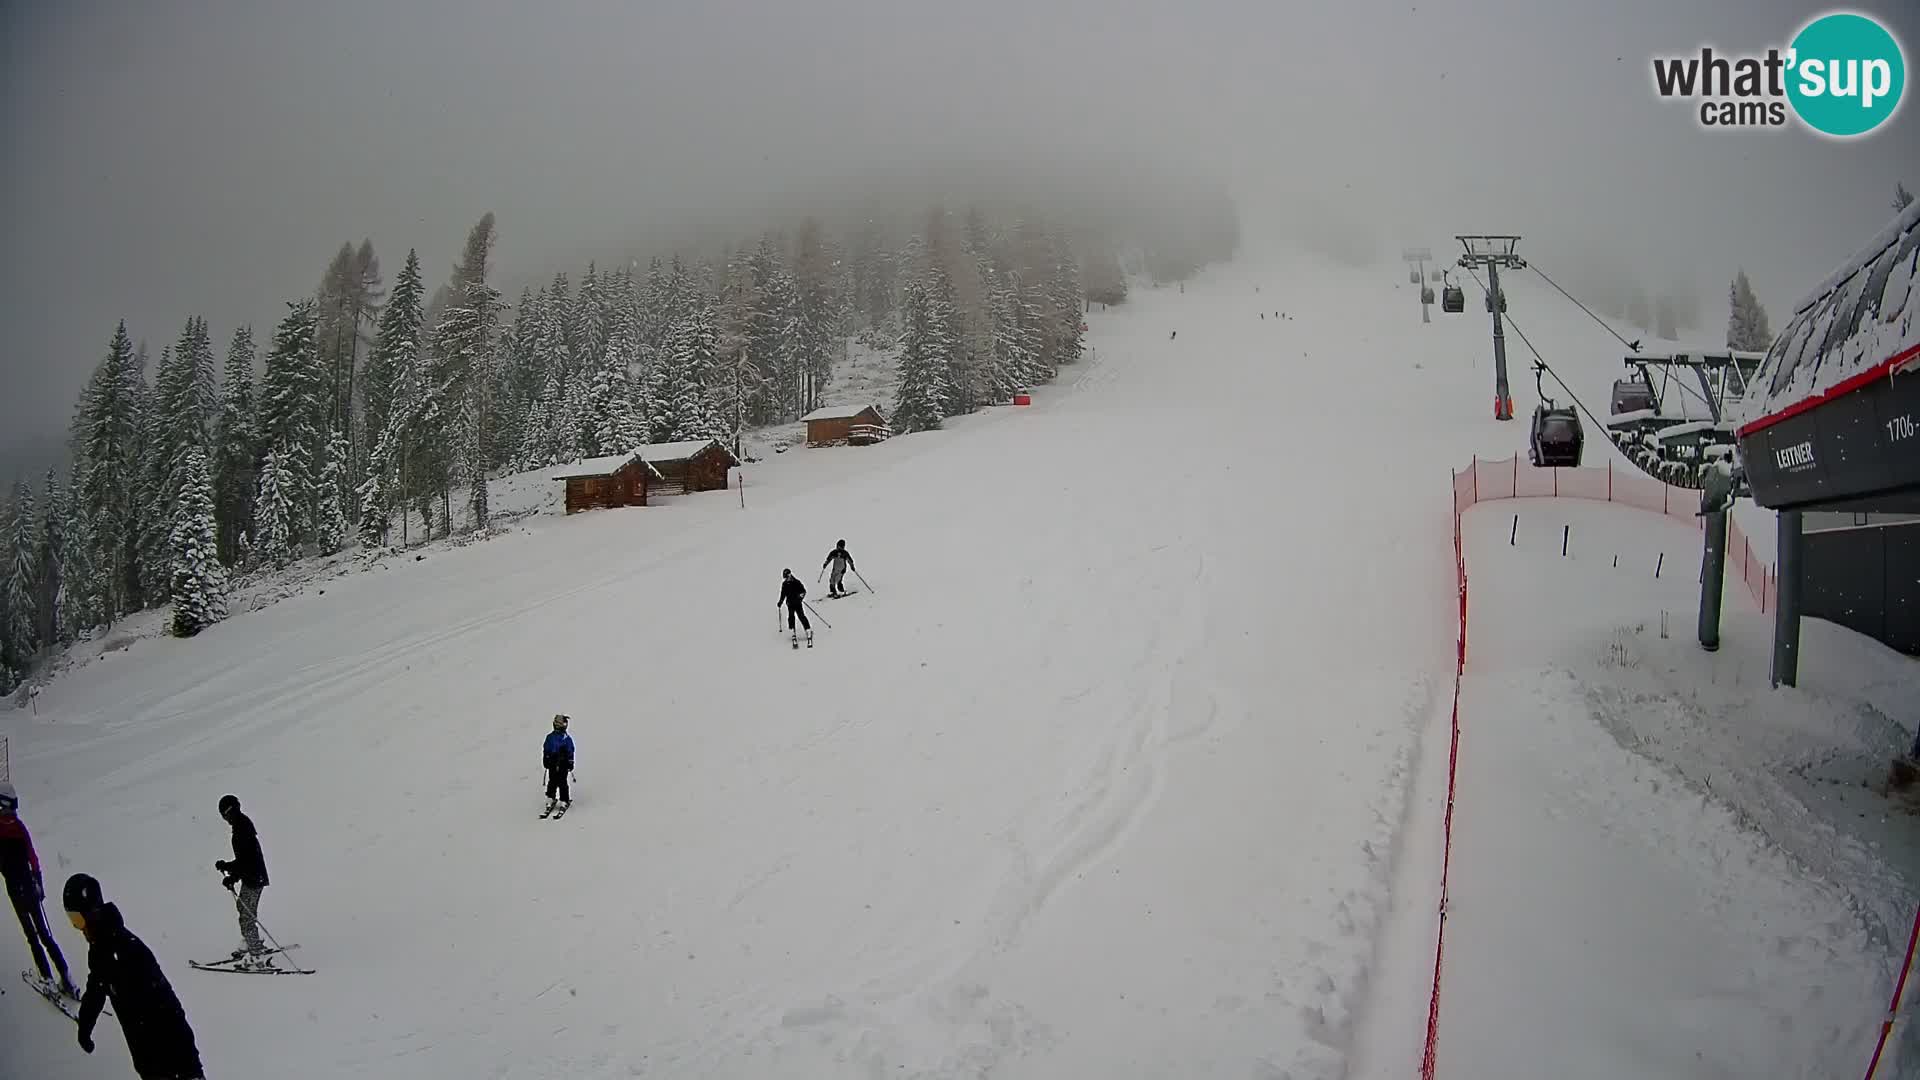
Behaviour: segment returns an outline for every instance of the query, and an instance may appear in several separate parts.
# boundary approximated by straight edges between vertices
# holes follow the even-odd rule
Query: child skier
[[[238,960],[245,956],[259,957],[268,951],[261,941],[258,920],[258,911],[261,895],[269,880],[256,830],[250,818],[242,812],[237,796],[228,793],[219,800],[218,811],[231,827],[233,859],[216,861],[215,868],[224,875],[223,887],[235,893],[239,926],[243,941],[241,949],[233,950],[232,959]]]
[[[848,595],[842,583],[846,571],[854,568],[854,560],[846,546],[846,540],[840,539],[822,564],[824,569],[831,564],[832,569],[829,585],[829,597],[836,597]]]
[[[0,782],[0,877],[4,878],[7,893],[26,936],[38,971],[50,990],[56,987],[60,993],[77,999],[80,995],[71,980],[67,964],[47,924],[44,913],[44,890],[40,866],[27,829],[17,816],[19,802],[17,794],[10,783]],[[55,970],[58,974],[57,984],[54,979]]]
[[[72,925],[83,932],[89,944],[87,981],[78,1016],[78,1044],[87,1054],[94,1052],[93,1030],[104,1005],[110,1000],[123,1031],[135,1071],[142,1080],[205,1080],[193,1030],[177,997],[148,947],[126,928],[117,906],[104,901],[100,884],[87,874],[76,874],[68,879],[62,897]]]
[[[568,732],[569,716],[557,713],[552,720],[552,730],[543,743],[543,765],[547,773],[546,793],[549,800],[545,813],[553,814],[557,807],[562,814],[570,804],[569,774],[573,771],[575,750],[574,744]]]
[[[805,629],[808,642],[811,643],[813,635],[809,621],[803,607],[806,592],[803,582],[793,576],[790,568],[782,570],[783,578],[780,595],[776,603],[777,608],[784,604],[787,610],[787,628],[793,632],[796,618],[800,626]]]

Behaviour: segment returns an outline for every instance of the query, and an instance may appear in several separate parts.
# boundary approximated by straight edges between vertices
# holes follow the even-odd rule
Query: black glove
[[[89,1054],[93,1053],[95,1048],[94,1043],[89,1030],[82,1028],[78,1034],[78,1044],[83,1051]]]
[[[223,887],[232,893],[238,879],[228,874],[223,880]]]
[[[230,867],[230,862],[226,860],[217,860],[214,864],[216,871],[223,873],[227,873]]]

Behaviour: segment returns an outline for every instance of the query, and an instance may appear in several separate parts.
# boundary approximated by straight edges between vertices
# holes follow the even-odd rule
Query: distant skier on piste
[[[0,874],[29,945],[38,971],[48,987],[75,999],[81,995],[71,980],[67,963],[48,926],[44,912],[44,887],[40,865],[28,831],[17,815],[19,804],[17,793],[10,783],[0,782]]]
[[[177,996],[148,947],[126,928],[117,906],[104,900],[99,882],[87,874],[74,874],[63,889],[63,903],[72,924],[83,932],[89,944],[87,980],[78,1015],[78,1045],[89,1055],[95,1050],[92,1033],[104,1005],[110,1000],[123,1031],[137,1076],[144,1080],[206,1080],[194,1036]]]
[[[793,632],[796,618],[800,627],[806,631],[807,638],[810,643],[814,634],[803,606],[806,592],[803,582],[793,576],[790,567],[782,571],[783,578],[779,598],[776,602],[776,607],[785,606],[787,613],[787,628]]]
[[[568,732],[569,716],[557,713],[552,720],[552,731],[547,735],[543,744],[543,765],[547,774],[546,793],[548,802],[544,815],[564,812],[570,805],[569,775],[574,770],[575,746]]]
[[[261,957],[269,951],[261,941],[258,919],[258,912],[262,891],[270,884],[255,824],[241,810],[238,797],[229,793],[219,800],[218,809],[221,817],[231,826],[233,859],[215,861],[215,869],[223,874],[223,887],[235,894],[242,947],[233,951],[232,958],[237,961],[244,956]]]
[[[846,540],[840,539],[822,564],[823,569],[831,565],[832,569],[829,584],[829,597],[839,597],[848,594],[842,583],[845,573],[854,567],[854,560],[846,546]]]

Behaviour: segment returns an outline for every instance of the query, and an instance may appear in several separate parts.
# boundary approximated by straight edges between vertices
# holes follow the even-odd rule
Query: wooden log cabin
[[[729,489],[729,469],[741,465],[737,457],[717,440],[707,439],[643,445],[636,453],[651,469],[650,490],[659,494],[670,494]]]
[[[865,445],[881,441],[893,434],[877,405],[867,404],[823,407],[802,417],[807,429],[806,442],[808,446]]]
[[[582,460],[555,472],[554,478],[565,483],[565,513],[569,515],[588,509],[646,505],[651,486],[660,482],[661,476],[636,452]]]

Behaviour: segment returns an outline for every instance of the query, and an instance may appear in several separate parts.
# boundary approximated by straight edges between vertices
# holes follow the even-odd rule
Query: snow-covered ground
[[[1721,650],[1707,654],[1694,640],[1700,531],[1689,523],[1614,504],[1525,499],[1477,506],[1464,519],[1470,612],[1439,1062],[1441,1076],[1831,1077],[1863,1071],[1913,914],[1914,822],[1865,785],[1911,737],[1893,718],[1920,700],[1920,665],[1828,623],[1808,622],[1801,689],[1768,689],[1769,623],[1738,590],[1728,590]],[[1572,527],[1568,556],[1560,556],[1563,525]]]
[[[1408,1076],[1418,1059],[1429,977],[1455,624],[1447,466],[1522,448],[1525,423],[1492,423],[1485,319],[1471,313],[1426,324],[1391,270],[1334,269],[1278,257],[1222,267],[1181,289],[1138,287],[1124,306],[1090,316],[1092,355],[1023,408],[1001,407],[868,448],[750,450],[740,488],[565,518],[550,476],[506,477],[493,495],[520,524],[488,540],[384,558],[182,641],[151,637],[47,685],[37,707],[0,716],[49,880],[93,872],[169,969],[215,1076],[306,1077],[1266,1077]],[[235,791],[259,824],[273,878],[261,915],[320,974],[260,983],[191,972],[187,958],[224,953],[237,931],[211,863],[226,851],[215,801]],[[117,1036],[84,1058],[57,1013],[17,990],[0,999],[0,1073],[59,1079],[126,1068]],[[834,539],[845,537],[873,589],[821,604],[818,647],[798,652],[769,624],[782,566],[811,582]],[[554,711],[571,713],[580,755],[575,809],[562,823],[540,821],[539,743]],[[1581,369],[1604,388],[1619,363],[1617,345],[1548,306],[1545,287],[1511,302],[1539,346],[1571,340],[1610,360]],[[1589,597],[1590,580],[1527,587],[1532,563],[1506,581],[1512,593],[1611,618],[1631,595]],[[1567,751],[1629,776],[1608,728],[1562,709]],[[1528,687],[1565,645],[1531,627],[1505,662]],[[1449,946],[1449,964],[1502,963],[1541,916],[1530,909],[1509,938]],[[1497,893],[1534,875],[1487,863],[1456,865],[1458,889]],[[1712,797],[1670,806],[1673,828],[1734,835]],[[1727,917],[1798,916],[1811,893],[1782,884]],[[1452,1051],[1484,1034],[1449,986],[1442,1044]],[[830,403],[883,391],[884,362],[868,356],[869,375],[839,379]],[[1734,864],[1805,875],[1788,855]],[[1516,360],[1516,410],[1531,412],[1531,381]],[[1716,962],[1755,943],[1732,933]],[[1877,967],[1853,981],[1878,997]]]

